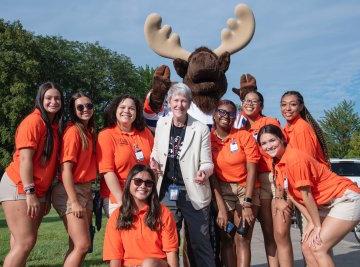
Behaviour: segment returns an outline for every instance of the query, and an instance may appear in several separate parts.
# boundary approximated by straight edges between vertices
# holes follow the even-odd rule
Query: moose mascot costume
[[[217,103],[227,91],[227,80],[225,74],[229,67],[230,63],[230,56],[243,48],[249,43],[253,36],[255,29],[255,21],[254,16],[250,8],[243,4],[238,4],[235,8],[235,18],[228,19],[226,28],[221,31],[221,45],[217,48],[213,50],[203,46],[198,48],[191,53],[181,47],[180,38],[176,33],[172,33],[171,27],[167,25],[161,26],[162,19],[160,15],[153,13],[148,16],[145,22],[144,29],[145,38],[149,47],[159,55],[173,60],[174,67],[178,75],[183,79],[183,83],[189,87],[192,93],[192,102],[187,114],[210,127],[213,123],[213,116]],[[155,70],[152,85],[144,104],[144,117],[149,127],[153,129],[156,127],[156,123],[159,117],[166,116],[169,112],[166,96],[171,84],[169,67],[162,65]],[[187,257],[186,251],[184,257],[184,262],[185,266],[196,266],[195,262],[191,256],[191,243],[188,250],[190,264],[186,259]],[[216,258],[219,249],[217,244],[213,241],[213,247]]]

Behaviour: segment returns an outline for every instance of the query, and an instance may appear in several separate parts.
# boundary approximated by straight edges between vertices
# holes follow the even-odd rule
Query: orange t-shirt
[[[117,229],[117,222],[120,211],[120,208],[116,209],[110,217],[106,227],[103,248],[103,260],[121,260],[123,265],[121,266],[136,266],[141,265],[144,259],[149,258],[166,259],[166,253],[176,251],[178,250],[178,240],[176,224],[172,214],[165,205],[161,205],[161,222],[162,226],[160,230],[156,231],[152,231],[145,223],[146,215],[149,207],[147,206],[140,210],[137,215],[135,215],[134,221],[130,229],[123,230]]]
[[[228,136],[223,141],[215,134],[215,130],[211,130],[211,141],[213,162],[214,162],[215,173],[218,179],[225,182],[233,182],[238,183],[242,186],[246,186],[247,172],[246,163],[258,163],[260,156],[257,145],[253,137],[249,132],[242,130],[232,129]]]
[[[97,171],[96,164],[96,156],[94,152],[93,145],[93,136],[89,133],[87,134],[88,148],[84,150],[82,147],[82,144],[79,129],[74,125],[76,124],[71,123],[66,128],[62,139],[63,141],[60,156],[60,162],[61,164],[68,161],[72,162],[74,164],[73,169],[73,180],[75,184],[86,183],[95,180]]]
[[[291,125],[288,122],[284,128],[285,135],[287,139],[288,144],[291,148],[295,148],[300,150],[306,153],[318,161],[324,164],[330,168],[322,150],[321,146],[313,129],[306,121],[299,116],[298,118],[293,121]]]
[[[255,139],[256,142],[257,140],[257,136],[259,131],[263,126],[271,124],[280,127],[280,123],[277,119],[270,117],[260,116],[251,124],[250,129],[246,130],[251,134],[252,134]],[[258,173],[271,172],[272,170],[272,159],[266,152],[262,150],[260,145],[258,145],[258,146],[260,153],[260,159],[258,163]]]
[[[345,190],[349,189],[354,191],[360,193],[360,188],[348,178],[339,176],[333,172],[325,165],[319,162],[307,154],[297,149],[287,147],[280,161],[276,165],[277,176],[276,179],[277,186],[284,188],[287,184],[289,193],[293,196],[296,201],[303,204],[301,193],[299,187],[310,186],[312,194],[317,205],[325,205],[335,198],[341,197]]]
[[[99,173],[103,174],[107,172],[114,172],[117,176],[119,180],[121,188],[124,188],[124,184],[127,177],[128,173],[135,164],[140,163],[147,165],[150,161],[150,156],[154,141],[151,131],[147,128],[142,131],[122,132],[118,126],[114,126],[105,129],[100,132],[98,136],[96,153],[98,165]],[[109,197],[112,203],[116,202],[115,198],[107,187],[104,179],[101,179],[100,188],[100,193],[102,197]],[[143,155],[143,160],[138,160],[135,154],[135,152],[140,149]]]
[[[24,194],[23,184],[20,175],[20,149],[26,148],[35,150],[32,160],[33,164],[33,178],[37,197],[43,197],[47,192],[54,178],[57,164],[57,159],[59,143],[58,132],[58,124],[52,124],[53,140],[53,147],[52,154],[49,160],[43,164],[42,159],[43,150],[45,145],[45,141],[47,133],[46,125],[41,116],[41,112],[37,109],[36,109],[24,119],[17,128],[15,136],[15,152],[13,155],[13,159],[9,166],[6,168],[6,172],[9,177],[16,185],[19,194]]]

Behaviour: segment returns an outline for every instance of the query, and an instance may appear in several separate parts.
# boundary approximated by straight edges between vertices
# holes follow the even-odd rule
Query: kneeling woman
[[[339,176],[329,170],[326,165],[320,163],[310,156],[303,152],[286,146],[286,142],[281,130],[277,126],[271,125],[266,125],[259,130],[258,139],[262,149],[272,157],[277,165],[275,167],[278,174],[276,178],[277,185],[287,189],[289,194],[294,201],[302,205],[302,213],[311,220],[310,224],[303,236],[309,236],[307,242],[310,246],[318,266],[335,266],[330,254],[331,248],[335,246],[347,233],[351,231],[360,220],[360,188],[350,180],[344,177]]]
[[[60,155],[61,173],[60,181],[54,188],[52,192],[52,202],[54,207],[62,219],[69,236],[69,248],[65,257],[64,266],[80,266],[90,245],[89,225],[90,225],[92,213],[92,200],[91,183],[96,177],[95,136],[93,104],[90,98],[82,93],[75,93],[70,100],[70,114],[71,120],[68,124],[62,139],[63,141]]]
[[[110,262],[110,267],[121,266],[131,266],[174,267],[178,266],[178,260],[177,256],[178,242],[176,226],[173,216],[169,210],[159,202],[155,186],[155,175],[153,171],[145,165],[137,164],[130,171],[126,181],[122,198],[122,206],[114,211],[109,220],[106,228],[103,251],[103,259]]]

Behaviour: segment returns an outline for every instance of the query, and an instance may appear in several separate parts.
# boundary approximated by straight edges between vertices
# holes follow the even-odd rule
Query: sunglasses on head
[[[92,110],[94,107],[95,106],[91,103],[87,103],[85,104],[80,104],[76,106],[76,109],[80,112],[84,111],[86,107],[87,110]]]
[[[225,110],[221,109],[218,109],[216,110],[218,114],[222,117],[226,117],[227,116],[232,119],[236,118],[236,112],[229,112]]]
[[[151,188],[149,187],[153,187],[154,183],[154,181],[150,180],[144,180],[140,178],[134,178],[131,180],[133,180],[135,185],[139,187],[140,186],[144,183],[146,187]]]

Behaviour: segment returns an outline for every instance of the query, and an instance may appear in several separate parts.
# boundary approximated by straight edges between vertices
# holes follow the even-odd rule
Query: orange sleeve
[[[295,187],[293,188],[298,188],[306,186],[308,186],[312,187],[313,185],[313,174],[310,162],[300,159],[299,160],[293,163],[287,167],[288,174],[292,177],[295,182],[293,186]]]
[[[31,148],[35,150],[38,148],[38,144],[40,143],[40,139],[42,138],[41,127],[42,122],[41,119],[36,118],[32,116],[28,116],[21,122],[17,130],[15,139],[16,149],[29,148]]]
[[[316,149],[317,145],[316,146],[317,139],[315,135],[309,125],[306,125],[303,129],[296,134],[295,139],[296,148],[306,153],[314,158],[317,158],[317,153]],[[291,143],[294,140],[290,140]]]
[[[69,127],[65,132],[63,136],[63,141],[62,148],[60,156],[60,163],[64,163],[65,162],[70,161],[74,163],[77,163],[78,156],[79,150],[80,150],[82,145],[76,127]]]
[[[244,130],[240,130],[238,134],[239,134],[240,138],[240,143],[243,149],[246,156],[246,162],[249,163],[258,163],[259,159],[260,159],[260,155],[257,143],[256,142],[252,135],[248,132]]]
[[[96,152],[98,165],[99,172],[100,174],[108,172],[115,171],[115,152],[114,145],[112,141],[111,134],[108,132],[103,132],[100,132],[98,137],[97,144]]]
[[[151,151],[154,145],[154,136],[149,128],[146,127],[145,129],[146,135],[147,140],[149,140],[150,149]]]
[[[177,229],[175,221],[172,214],[168,209],[167,207],[163,206],[162,207],[162,215],[161,219],[162,225],[161,233],[162,243],[162,248],[164,252],[168,252],[177,251],[178,249],[178,242]]]
[[[123,260],[124,254],[124,250],[120,230],[116,229],[117,221],[119,214],[119,209],[117,209],[110,217],[106,226],[104,239],[103,250],[103,259],[104,261],[113,260]]]

